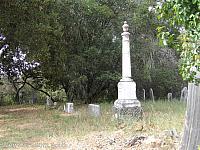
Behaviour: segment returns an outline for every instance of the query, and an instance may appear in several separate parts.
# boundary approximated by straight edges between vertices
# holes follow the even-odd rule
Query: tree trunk
[[[17,86],[15,85],[15,87],[16,87],[17,91],[16,91],[15,100],[16,102],[18,102],[18,104],[22,104],[23,102],[22,99],[21,99],[22,97],[20,97],[20,91],[21,91],[21,89],[25,86],[26,83],[26,79],[25,82],[23,82],[22,86],[17,89]],[[24,96],[22,95],[22,96]],[[14,83],[15,84],[15,83]]]
[[[21,104],[21,102],[19,94],[20,91],[18,89],[15,95],[15,102],[18,102],[16,103]]]
[[[39,89],[33,86],[31,83],[27,82],[25,83],[35,90],[39,91],[45,94],[50,97],[53,102],[55,102],[55,101],[49,93],[41,89]]]
[[[189,83],[188,88],[188,89],[187,108],[185,122],[184,132],[181,144],[180,150],[197,150],[200,144],[200,85],[198,85],[198,86],[193,83]]]

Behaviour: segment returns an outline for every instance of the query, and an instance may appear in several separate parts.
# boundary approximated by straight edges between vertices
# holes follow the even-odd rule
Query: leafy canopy
[[[160,19],[165,25],[158,28],[159,36],[164,45],[168,44],[179,51],[181,55],[180,69],[183,79],[193,82],[199,82],[198,76],[197,75],[199,71],[200,73],[200,48],[199,50],[200,44],[200,0],[167,0],[163,2],[157,2],[157,7],[156,11],[158,14],[158,19]]]

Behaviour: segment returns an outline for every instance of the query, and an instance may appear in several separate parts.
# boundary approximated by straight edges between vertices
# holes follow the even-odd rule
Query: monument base
[[[137,100],[136,93],[136,85],[134,81],[130,78],[122,78],[118,84],[118,98],[114,103],[114,110],[115,116],[116,118],[120,118],[124,116],[129,116],[139,118],[143,117],[142,116],[142,109],[141,104],[139,100]]]
[[[138,119],[141,119],[143,114],[143,112],[140,101],[135,99],[131,99],[127,100],[128,99],[121,100],[123,99],[117,99],[114,103],[114,105],[113,110],[114,108],[115,117],[118,119],[122,119],[126,117],[130,117]]]

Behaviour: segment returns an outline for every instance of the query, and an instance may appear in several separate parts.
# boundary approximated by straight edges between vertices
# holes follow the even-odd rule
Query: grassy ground
[[[142,134],[156,135],[164,130],[175,129],[179,132],[181,132],[183,126],[185,110],[185,104],[178,102],[172,102],[158,101],[154,103],[150,102],[142,103],[144,111],[144,117],[142,121],[135,122],[131,120],[127,120],[123,123],[119,123],[113,116],[112,111],[112,104],[101,104],[101,109],[102,113],[101,117],[97,118],[92,117],[88,116],[87,111],[87,106],[77,106],[75,114],[66,114],[57,110],[45,110],[43,106],[36,105],[30,106],[25,105],[17,106],[10,106],[0,107],[0,149],[13,148],[18,145],[19,146],[30,145],[34,143],[44,142],[48,143],[50,139],[54,139],[54,142],[59,141],[66,138],[80,137],[80,138],[88,134],[92,134],[94,132],[100,132],[104,131],[110,133],[119,130],[123,130],[127,135]]]

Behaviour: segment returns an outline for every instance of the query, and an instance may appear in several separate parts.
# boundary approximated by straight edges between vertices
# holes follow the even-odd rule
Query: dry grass
[[[79,140],[84,139],[83,137],[102,132],[104,134],[111,134],[114,132],[123,131],[124,135],[145,134],[151,134],[149,135],[157,134],[165,130],[171,129],[175,129],[180,132],[182,128],[184,120],[185,105],[181,103],[177,102],[167,102],[159,101],[155,103],[149,102],[143,103],[144,109],[144,119],[141,121],[126,120],[125,122],[121,123],[114,119],[111,111],[112,105],[108,104],[101,104],[102,116],[98,118],[88,116],[87,111],[87,106],[77,106],[76,113],[72,114],[66,114],[62,112],[55,110],[45,110],[43,106],[33,105],[35,106],[29,106],[25,105],[19,106],[12,106],[0,107],[0,149],[12,149],[10,148],[16,149],[20,147],[19,149],[36,149],[42,146],[45,150],[45,143],[49,150],[54,147],[49,148],[48,145],[58,143],[69,141],[74,141],[75,143]]]

